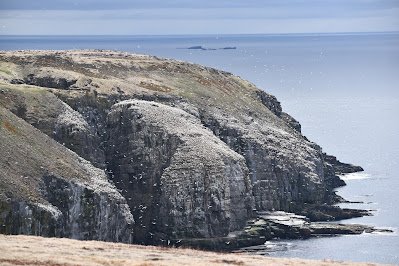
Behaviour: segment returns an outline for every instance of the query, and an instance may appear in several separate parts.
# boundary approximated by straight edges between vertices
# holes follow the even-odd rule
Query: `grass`
[[[173,90],[169,87],[164,85],[160,85],[152,83],[140,82],[139,86],[143,88],[148,89],[153,91],[164,92],[170,92]]]
[[[1,137],[0,148],[0,170],[0,187],[5,188],[10,195],[27,200],[35,199],[33,200],[40,202],[42,197],[40,192],[39,185],[41,178],[44,174],[49,173],[62,177],[74,178],[83,180],[86,179],[83,169],[77,165],[77,159],[62,146],[21,119],[20,119],[6,109],[0,106],[0,133]],[[56,159],[61,157],[62,160]]]
[[[4,73],[10,76],[13,76],[13,74],[9,69],[11,68],[10,63],[0,62],[0,72]]]
[[[21,92],[22,93],[44,94],[48,93],[49,92],[45,89],[44,88],[31,85],[10,84],[4,83],[0,83],[0,89],[7,89]]]
[[[0,68],[0,72],[2,72],[8,75],[12,75],[12,73],[10,71],[6,70]]]
[[[216,265],[257,265],[280,266],[285,265],[289,266],[298,265],[311,266],[315,265],[326,266],[334,265],[335,266],[350,266],[354,265],[363,266],[375,266],[378,264],[370,263],[358,263],[331,261],[327,260],[322,261],[280,258],[272,258],[261,256],[253,256],[241,254],[207,252],[190,249],[162,248],[150,246],[144,246],[102,242],[98,241],[80,241],[68,239],[45,238],[29,236],[10,236],[0,235],[0,264],[38,265],[150,265],[207,265],[211,266]]]
[[[14,133],[15,134],[17,134],[17,132],[14,127],[13,127],[10,125],[8,120],[4,120],[6,121],[3,121],[2,125],[10,131]]]

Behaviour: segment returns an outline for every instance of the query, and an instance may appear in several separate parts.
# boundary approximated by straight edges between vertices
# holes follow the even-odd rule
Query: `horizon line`
[[[207,33],[185,34],[1,34],[0,32],[0,36],[94,36],[116,36],[114,37],[121,36],[160,36],[158,37],[165,36],[222,36],[245,35],[267,35],[271,36],[282,35],[351,35],[374,34],[399,34],[399,31],[374,31],[370,32],[362,31],[360,32],[315,32],[293,33],[226,33]]]

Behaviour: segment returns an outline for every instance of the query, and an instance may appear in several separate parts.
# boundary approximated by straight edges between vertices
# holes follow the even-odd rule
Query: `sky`
[[[79,0],[0,0],[0,35],[162,35],[195,34],[268,34],[293,33],[367,32],[399,31],[399,0],[199,0],[195,1],[185,0]]]

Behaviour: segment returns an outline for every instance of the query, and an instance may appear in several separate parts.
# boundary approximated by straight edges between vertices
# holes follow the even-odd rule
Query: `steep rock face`
[[[95,164],[97,166],[104,166],[104,155],[103,151],[100,147],[101,143],[100,139],[81,114],[72,109],[71,107],[59,99],[53,94],[44,90],[30,87],[2,86],[0,93],[0,104],[15,114],[57,141],[62,144],[78,153],[79,155]]]
[[[230,149],[207,129],[193,116],[179,109],[153,102],[131,100],[115,104],[108,117],[109,138],[107,142],[107,159],[110,163],[108,168],[117,187],[121,189],[137,219],[136,236],[147,242],[160,236],[153,236],[154,232],[161,232],[172,238],[187,237],[208,237],[225,235],[244,226],[252,210],[251,187],[247,169],[244,159]]]
[[[0,200],[0,221],[4,226],[1,228],[0,233],[5,234],[16,234],[37,235],[51,237],[64,237],[82,240],[97,240],[115,242],[133,243],[133,230],[132,226],[134,221],[127,206],[123,206],[124,199],[119,196],[119,198],[110,198],[107,192],[98,192],[88,185],[71,181],[67,181],[57,176],[43,176],[44,187],[42,192],[44,199],[50,204],[44,204],[33,201],[24,201],[14,197],[7,198],[4,200]]]
[[[256,91],[256,93],[263,105],[264,105],[277,116],[280,117],[282,113],[282,108],[280,103],[275,96],[269,94],[263,91],[259,91]]]
[[[108,182],[107,177],[103,171],[94,167],[89,163],[17,117],[4,108],[0,106],[0,148],[2,157],[0,161],[0,225],[0,233],[7,234],[29,234],[56,237],[66,237],[78,239],[85,239],[109,241],[118,241],[128,243],[134,242],[132,228],[134,221],[125,200],[112,184]]]
[[[245,118],[238,119],[224,114],[219,116],[215,111],[211,116],[202,118],[206,126],[213,129],[214,133],[234,150],[244,156],[251,174],[255,204],[257,210],[264,210],[277,209],[292,210],[296,205],[304,203],[313,203],[320,202],[324,199],[325,193],[325,182],[324,178],[323,162],[319,148],[306,140],[289,131],[285,131],[261,119],[251,118],[245,121]]]

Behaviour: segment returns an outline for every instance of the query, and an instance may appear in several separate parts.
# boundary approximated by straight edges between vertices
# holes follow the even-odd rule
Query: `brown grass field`
[[[200,265],[268,265],[272,266],[289,265],[368,265],[366,266],[379,265],[372,263],[342,262],[329,260],[317,261],[297,259],[275,258],[237,254],[207,252],[190,249],[173,248],[133,245],[95,241],[81,241],[68,239],[36,237],[32,236],[20,236],[0,235],[0,265],[93,265]]]

